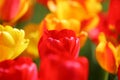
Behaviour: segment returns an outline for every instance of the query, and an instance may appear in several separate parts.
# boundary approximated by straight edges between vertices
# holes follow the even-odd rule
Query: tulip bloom
[[[15,28],[13,28],[10,26],[4,26],[0,25],[0,61],[2,61],[8,59],[13,59],[20,55],[27,47],[29,42],[29,40],[24,38],[25,36],[25,34],[23,30],[19,30]]]
[[[99,43],[96,48],[96,58],[98,62],[102,68],[110,73],[114,73],[113,74],[117,73],[118,69],[119,62],[118,58],[120,57],[118,51],[117,53],[117,49],[111,42],[107,42],[106,38],[105,40],[105,36],[102,32],[99,37],[100,42]]]
[[[79,49],[80,47],[79,38],[77,37],[76,36],[74,32],[75,31],[69,30],[64,29],[64,30],[59,31],[55,30],[45,31],[43,34],[43,35],[40,40],[38,46],[39,53],[41,58],[45,57],[52,54],[57,55],[64,57],[69,57],[67,56],[72,57],[74,57],[72,58],[77,57],[78,57]]]
[[[41,61],[40,72],[39,77],[40,75],[40,80],[88,80],[88,61],[85,57],[81,57],[73,59],[67,59],[61,58],[57,56],[53,55],[52,55],[50,56],[49,56],[45,58]]]
[[[38,77],[37,68],[35,64],[35,62],[34,64],[30,58],[20,57],[20,58],[13,60],[6,60],[2,62],[0,62],[0,80],[38,80]]]
[[[30,15],[32,11],[33,1],[34,0],[2,0],[0,3],[0,20],[4,22],[3,23],[13,24],[17,21],[20,20],[24,15],[24,18],[28,18],[29,16],[27,15]]]

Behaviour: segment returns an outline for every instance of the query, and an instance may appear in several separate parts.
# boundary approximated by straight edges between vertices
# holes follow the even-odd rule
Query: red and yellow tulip
[[[99,36],[99,41],[100,41],[96,48],[96,58],[101,67],[105,70],[111,73],[115,73],[113,74],[117,73],[118,65],[117,53],[117,49],[112,43],[108,41],[107,43],[107,41],[104,34],[102,32]]]
[[[116,46],[113,44],[108,40],[107,40],[105,35],[103,34],[105,33],[100,33],[99,38],[99,43],[96,48],[96,58],[98,62],[102,68],[110,73],[115,74],[117,73],[119,65],[120,65],[120,53],[119,55],[120,49],[120,45]]]
[[[29,17],[28,15],[30,15],[32,10],[33,2],[34,4],[33,0],[1,0],[0,3],[0,20],[1,20],[3,24],[10,24],[11,25],[16,23],[14,22],[16,22],[22,18],[24,19]],[[23,17],[24,15],[24,18]]]

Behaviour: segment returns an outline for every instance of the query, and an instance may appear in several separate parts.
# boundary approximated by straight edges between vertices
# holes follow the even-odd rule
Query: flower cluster
[[[120,27],[119,29],[120,19],[119,15],[120,13],[120,0],[0,0],[0,80],[120,80],[120,53],[119,55],[120,49]],[[104,10],[107,6],[108,9]]]

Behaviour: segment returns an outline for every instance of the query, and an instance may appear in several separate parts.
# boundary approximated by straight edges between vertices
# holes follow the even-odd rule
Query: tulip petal
[[[115,74],[117,71],[118,65],[116,63],[117,59],[116,58],[116,50],[112,43],[108,42],[109,43],[104,42],[100,42],[97,47],[96,50],[96,58],[101,67],[105,70],[111,73]]]
[[[0,49],[1,47],[0,52],[0,61],[2,61],[8,59],[14,59],[15,58],[19,55],[25,50],[23,49],[26,49],[29,42],[29,40],[24,38],[25,36],[25,34],[23,30],[19,30],[15,28],[13,28],[10,26],[5,26],[5,27],[1,25],[0,26]]]

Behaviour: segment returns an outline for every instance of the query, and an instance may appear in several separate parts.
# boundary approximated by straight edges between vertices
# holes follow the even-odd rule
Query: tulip
[[[20,58],[13,60],[7,60],[0,62],[0,80],[38,80],[38,77],[37,68],[35,64],[35,62],[34,64],[30,58],[22,57],[20,57]]]
[[[118,57],[119,57],[117,52],[117,48],[110,42],[109,41],[107,42],[106,38],[105,40],[105,36],[102,32],[99,37],[99,41],[100,41],[96,48],[96,58],[100,66],[105,70],[110,73],[115,74],[117,73],[118,69],[119,62]]]
[[[41,58],[43,58],[52,54],[57,55],[64,57],[71,57],[75,58],[73,57],[78,57],[79,49],[80,47],[79,38],[77,37],[76,36],[74,32],[75,31],[69,30],[67,30],[65,29],[60,31],[54,30],[47,31],[47,29],[43,34],[39,42],[38,47],[39,53]]]
[[[53,55],[52,55],[50,56],[49,56],[45,58],[41,61],[40,72],[39,77],[40,75],[40,80],[88,80],[88,61],[85,57],[81,57],[73,59],[69,59],[61,58],[57,56]]]
[[[32,10],[33,2],[34,4],[33,0],[2,0],[2,2],[0,4],[0,19],[3,23],[4,24],[10,24],[11,25],[16,23],[14,22],[16,22],[22,18],[24,15],[24,19],[26,17],[27,19],[28,16],[26,15],[30,15]]]
[[[17,57],[27,48],[29,41],[29,40],[24,38],[25,36],[25,34],[23,30],[18,30],[20,29],[13,28],[10,26],[4,26],[0,25],[0,61],[2,61],[8,59],[13,59]]]

